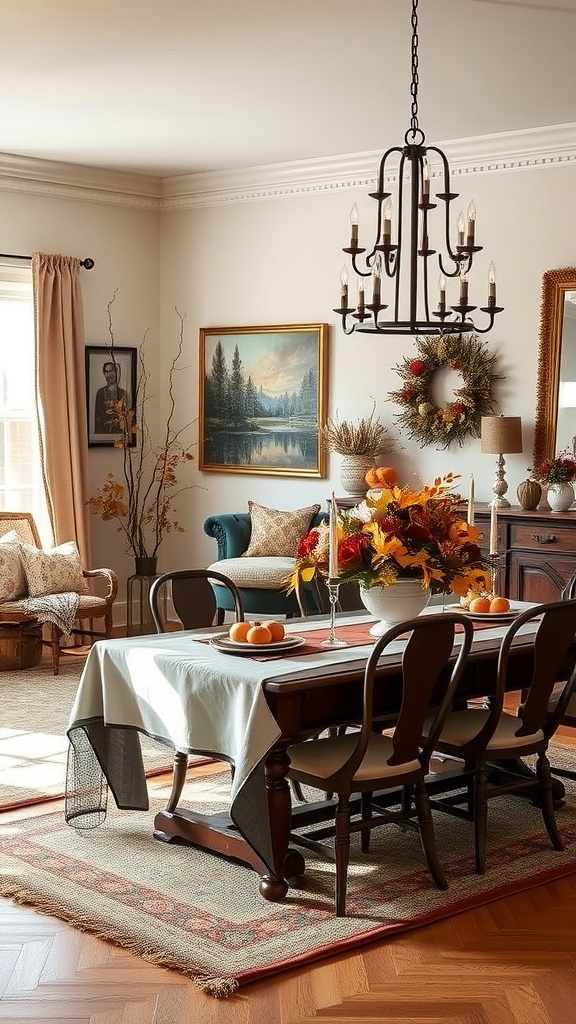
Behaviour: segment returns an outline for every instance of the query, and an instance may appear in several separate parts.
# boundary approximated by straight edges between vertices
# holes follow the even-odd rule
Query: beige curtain
[[[47,501],[55,543],[76,540],[84,566],[91,565],[89,518],[86,504],[88,496],[87,437],[84,364],[84,328],[83,307],[80,283],[80,264],[78,258],[34,252],[32,260],[35,312],[37,382],[41,455]]]

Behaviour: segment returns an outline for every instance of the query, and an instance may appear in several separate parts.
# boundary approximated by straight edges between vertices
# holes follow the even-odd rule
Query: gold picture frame
[[[199,408],[199,467],[201,471],[324,478],[326,474],[326,453],[321,441],[321,428],[326,424],[327,404],[328,324],[315,324],[201,328],[199,333],[200,385]]]

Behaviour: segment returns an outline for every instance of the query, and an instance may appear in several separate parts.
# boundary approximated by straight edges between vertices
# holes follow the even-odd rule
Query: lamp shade
[[[489,454],[506,454],[519,453],[523,452],[521,416],[488,416],[481,418],[481,452]]]

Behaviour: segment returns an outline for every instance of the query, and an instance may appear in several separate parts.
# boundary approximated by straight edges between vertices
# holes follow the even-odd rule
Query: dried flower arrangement
[[[361,418],[356,421],[340,420],[336,418],[327,422],[320,432],[321,441],[328,450],[345,456],[350,455],[376,456],[396,450],[396,442],[388,429],[375,414],[376,403],[374,402],[370,415],[366,418]]]

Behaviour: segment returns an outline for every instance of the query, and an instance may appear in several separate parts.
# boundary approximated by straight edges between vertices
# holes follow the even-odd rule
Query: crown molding
[[[9,191],[77,201],[100,203],[152,210],[160,210],[161,178],[108,170],[98,168],[0,153],[0,191]]]
[[[382,151],[372,151],[311,160],[288,162],[231,171],[184,175],[166,178],[162,182],[162,209],[166,211],[227,204],[374,186]],[[576,162],[576,123],[565,124],[454,140],[439,144],[448,158],[453,176],[521,170],[530,168],[558,166]]]
[[[0,154],[0,190],[148,210],[171,211],[371,187],[375,185],[381,150],[316,159],[271,164],[232,170],[189,174],[163,178],[4,154]],[[576,163],[576,122],[438,143],[449,159],[452,176],[458,176],[562,166]]]

